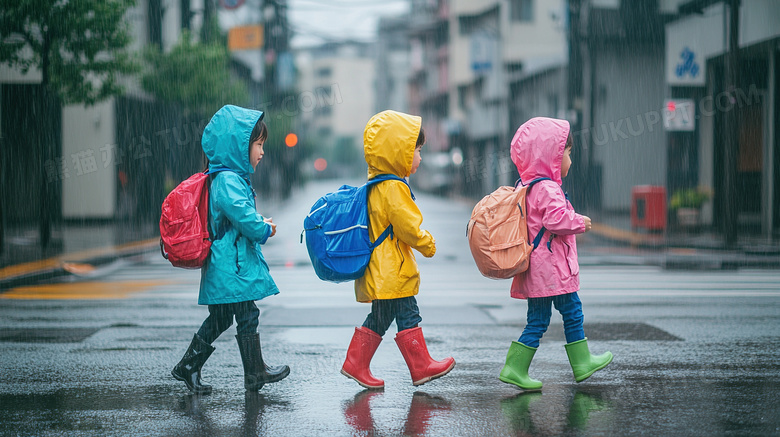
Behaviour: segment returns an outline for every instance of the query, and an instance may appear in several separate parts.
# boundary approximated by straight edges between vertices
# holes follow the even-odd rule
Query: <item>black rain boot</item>
[[[252,391],[260,390],[267,383],[272,383],[280,381],[289,375],[290,369],[287,365],[277,366],[267,366],[264,362],[262,357],[260,341],[258,332],[253,334],[236,335],[244,369],[245,379],[245,389]]]
[[[200,380],[201,374],[201,368],[215,349],[195,334],[191,343],[181,360],[174,368],[171,373],[174,378],[184,382],[189,390],[198,394],[210,394],[212,390],[212,386],[204,383]]]

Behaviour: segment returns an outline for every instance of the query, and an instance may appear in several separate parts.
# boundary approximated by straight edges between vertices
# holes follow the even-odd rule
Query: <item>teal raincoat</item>
[[[260,249],[272,232],[271,226],[265,223],[256,209],[255,194],[248,177],[255,171],[249,161],[249,139],[255,124],[263,118],[264,112],[228,105],[221,108],[212,118],[204,130],[202,141],[202,147],[209,161],[209,169],[226,168],[232,170],[216,173],[211,183],[209,202],[209,225],[214,239],[209,257],[201,271],[200,293],[198,303],[202,305],[223,304],[258,300],[280,292],[270,275],[269,268]]]

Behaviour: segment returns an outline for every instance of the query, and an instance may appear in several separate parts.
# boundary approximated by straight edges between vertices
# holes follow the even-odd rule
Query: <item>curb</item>
[[[634,247],[648,249],[664,249],[667,248],[664,235],[654,235],[642,234],[597,223],[592,223],[592,228],[590,232],[602,238],[611,242],[624,244]]]
[[[598,238],[609,242],[640,249],[656,251],[655,261],[646,263],[650,265],[656,265],[668,270],[735,270],[743,268],[780,269],[780,248],[775,248],[764,250],[730,250],[722,248],[700,247],[694,245],[676,244],[670,244],[664,235],[648,235],[611,227],[603,224],[593,223],[591,232]]]
[[[664,251],[653,255],[654,261],[644,263],[672,270],[736,270],[740,268],[780,269],[780,256],[776,255],[777,251],[769,251],[765,254],[742,251],[732,251],[705,249],[687,246],[672,246],[666,244],[664,236],[641,234],[600,224],[594,222],[591,233],[601,239],[609,242],[640,249]],[[154,238],[115,246],[110,246],[66,254],[42,260],[8,266],[0,269],[0,292],[13,288],[43,280],[47,280],[72,274],[69,269],[75,267],[67,264],[78,264],[99,265],[153,251],[159,250],[159,238]],[[700,253],[699,250],[709,250],[716,253]]]
[[[125,244],[117,246],[109,246],[65,254],[42,260],[8,266],[0,269],[0,291],[4,291],[9,289],[43,280],[49,280],[54,278],[71,274],[69,268],[79,268],[78,264],[100,265],[108,263],[124,258],[135,256],[155,250],[159,250],[159,239],[155,238]]]

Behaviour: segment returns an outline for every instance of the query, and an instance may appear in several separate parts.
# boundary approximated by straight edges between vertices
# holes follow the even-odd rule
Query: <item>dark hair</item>
[[[252,131],[250,135],[249,143],[250,145],[259,139],[266,140],[268,135],[268,130],[266,125],[262,119],[259,119]]]
[[[425,133],[423,127],[421,127],[417,139],[415,148],[417,148],[421,147],[425,144],[426,138]]]
[[[573,149],[573,145],[574,145],[572,136],[570,135],[569,135],[566,142],[565,149],[563,150],[572,149]]]

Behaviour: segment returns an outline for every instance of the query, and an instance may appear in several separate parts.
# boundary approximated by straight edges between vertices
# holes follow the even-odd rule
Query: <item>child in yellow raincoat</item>
[[[362,326],[355,329],[341,373],[357,381],[361,386],[371,389],[382,389],[385,381],[372,376],[369,367],[372,358],[390,324],[395,319],[398,329],[395,340],[410,370],[413,385],[417,386],[446,374],[456,365],[452,357],[437,362],[430,357],[419,323],[421,319],[415,296],[419,290],[419,271],[412,249],[416,249],[426,257],[431,257],[436,253],[435,240],[429,231],[420,229],[423,218],[412,197],[409,187],[401,181],[389,180],[372,186],[368,196],[369,218],[369,236],[373,242],[390,224],[393,228],[393,238],[388,238],[375,248],[364,276],[355,282],[356,301],[373,304],[371,310]],[[382,174],[392,174],[405,179],[416,172],[421,160],[420,151],[426,140],[420,117],[393,111],[384,111],[370,118],[364,132],[364,150],[370,179]]]

